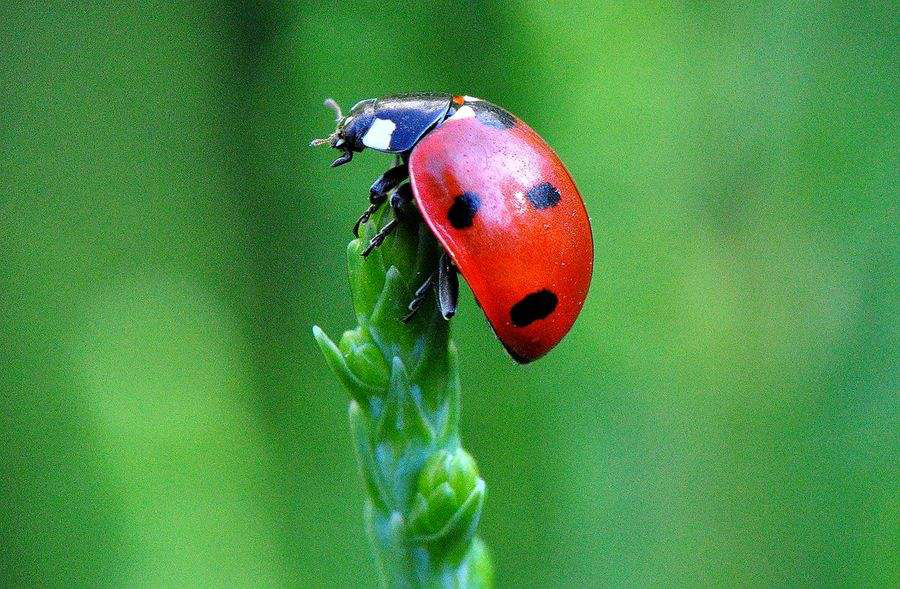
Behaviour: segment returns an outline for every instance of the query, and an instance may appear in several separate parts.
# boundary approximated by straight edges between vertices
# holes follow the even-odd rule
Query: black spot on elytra
[[[475,192],[466,192],[461,195],[456,197],[448,212],[448,218],[452,226],[457,229],[463,229],[471,226],[474,217],[478,211],[481,204],[481,200]]]
[[[515,126],[516,120],[512,114],[501,108],[486,101],[479,100],[465,103],[472,108],[476,115],[477,120],[483,124],[490,127],[500,129],[508,129]]]
[[[510,311],[510,317],[514,326],[519,327],[525,327],[537,320],[543,319],[550,315],[555,309],[558,303],[557,296],[549,290],[543,289],[527,295],[514,305]]]
[[[535,208],[540,209],[545,209],[558,205],[561,199],[561,195],[557,188],[548,182],[544,182],[529,190],[527,197]]]

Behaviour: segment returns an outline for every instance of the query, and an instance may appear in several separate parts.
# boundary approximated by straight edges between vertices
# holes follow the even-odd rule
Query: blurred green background
[[[889,2],[754,3],[474,2],[382,2],[119,4],[99,11],[70,4],[4,4],[0,11],[0,302],[2,481],[0,585],[372,587],[377,571],[363,532],[361,490],[346,420],[346,395],[328,371],[309,332],[314,322],[336,335],[353,323],[343,255],[352,222],[365,205],[368,185],[391,160],[369,152],[337,171],[327,168],[333,154],[307,148],[308,140],[332,131],[332,115],[320,103],[329,95],[347,108],[359,99],[415,89],[480,95],[520,115],[555,147],[580,185],[594,224],[598,264],[586,308],[568,338],[544,360],[522,368],[505,356],[467,290],[453,330],[463,358],[464,438],[489,486],[482,533],[492,551],[501,587],[682,585],[898,586],[898,569],[898,145],[899,11]]]

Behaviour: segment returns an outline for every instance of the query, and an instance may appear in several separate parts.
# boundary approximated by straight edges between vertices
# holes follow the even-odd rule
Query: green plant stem
[[[368,530],[387,587],[492,587],[492,569],[486,548],[476,534],[486,490],[473,459],[461,447],[459,432],[460,396],[456,349],[449,337],[449,327],[430,296],[408,324],[401,320],[416,288],[425,281],[437,265],[439,246],[424,224],[413,220],[402,222],[396,232],[366,259],[359,254],[385,217],[380,214],[365,226],[363,238],[350,242],[347,254],[357,328],[345,332],[337,345],[316,326],[312,330],[330,366],[351,395],[349,418],[367,494],[365,509]]]

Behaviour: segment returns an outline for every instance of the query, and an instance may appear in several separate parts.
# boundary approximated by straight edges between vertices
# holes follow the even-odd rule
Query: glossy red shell
[[[421,214],[441,244],[447,250],[478,301],[497,336],[516,361],[525,363],[543,356],[560,341],[571,328],[585,301],[591,279],[593,263],[593,242],[589,220],[584,203],[567,169],[545,141],[517,118],[513,127],[489,126],[471,117],[449,119],[418,141],[410,156],[409,167],[413,190]],[[479,204],[467,227],[454,227],[451,210],[460,195],[476,195]],[[516,315],[514,308],[535,293],[557,301],[551,312],[543,316],[550,303],[537,304],[537,317]],[[536,206],[529,195],[546,182],[556,189],[554,205]]]

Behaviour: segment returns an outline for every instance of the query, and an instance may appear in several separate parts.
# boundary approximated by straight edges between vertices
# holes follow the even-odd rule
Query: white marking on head
[[[470,102],[481,101],[481,99],[474,97],[466,95],[463,97],[466,102]]]
[[[389,148],[392,135],[396,127],[396,123],[390,120],[375,118],[369,129],[362,138],[362,143],[367,147],[378,150],[386,150]]]
[[[471,107],[464,105],[457,110],[448,120],[464,119],[468,118],[472,118],[476,116],[475,111]]]

